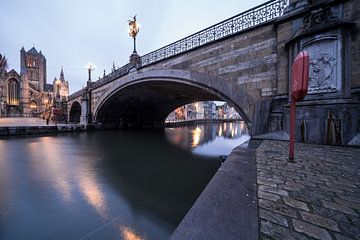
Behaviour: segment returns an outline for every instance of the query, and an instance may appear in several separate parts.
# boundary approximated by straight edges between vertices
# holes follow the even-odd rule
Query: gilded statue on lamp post
[[[136,37],[140,30],[140,26],[137,22],[136,18],[136,14],[133,18],[133,20],[131,20],[127,21],[129,22],[129,31],[128,31],[130,36],[133,38],[134,42],[134,48],[133,53],[136,53]]]
[[[140,26],[137,22],[136,18],[136,14],[133,18],[133,20],[129,20],[129,28],[128,32],[129,34],[133,39],[134,44],[134,48],[133,52],[130,56],[130,63],[136,66],[140,64],[140,57],[137,53],[136,48],[136,37],[140,30]]]

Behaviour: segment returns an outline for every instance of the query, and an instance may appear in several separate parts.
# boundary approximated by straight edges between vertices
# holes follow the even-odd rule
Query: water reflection
[[[80,173],[79,182],[79,188],[89,205],[93,207],[100,216],[105,219],[108,219],[109,217],[107,210],[106,201],[104,194],[101,187],[98,183],[96,179],[96,175],[95,174],[90,172],[91,171],[85,171],[84,173]]]
[[[250,139],[246,125],[243,121],[239,121],[235,122],[231,122],[213,123],[194,125],[186,127],[172,128],[165,129],[168,140],[186,149],[190,149],[194,153],[207,156],[211,156],[228,155],[234,147],[244,143]]]
[[[37,139],[39,141],[31,141],[25,146],[30,157],[29,158],[30,168],[31,168],[30,172],[33,173],[35,178],[42,178],[51,179],[50,183],[53,187],[63,199],[66,203],[72,200],[72,187],[73,187],[67,174],[69,166],[68,166],[66,161],[63,160],[62,151],[61,153],[62,148],[58,146],[58,142],[55,138],[51,137],[44,137]]]
[[[200,150],[204,148],[210,153],[209,146],[224,140],[223,145],[229,147],[229,141],[235,141],[237,145],[246,137],[246,127],[241,123],[224,123],[168,129],[163,133],[124,131],[108,131],[41,137],[0,140],[0,239],[119,239],[131,240],[168,239],[171,234],[220,166],[219,157],[204,157]]]
[[[120,233],[122,237],[122,239],[127,240],[144,240],[146,239],[139,236],[139,235],[134,232],[134,231],[127,227],[122,227],[121,225],[120,229]]]
[[[202,135],[202,130],[198,127],[197,127],[191,131],[192,135],[192,147],[195,147],[199,145]]]

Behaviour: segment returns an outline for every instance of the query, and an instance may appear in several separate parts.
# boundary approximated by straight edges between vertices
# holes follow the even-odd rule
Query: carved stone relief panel
[[[336,34],[336,32],[325,34],[321,34],[311,37],[302,40],[302,49],[308,52],[310,57],[309,76],[309,82],[308,93],[310,94],[331,92],[335,92],[341,89],[341,61],[342,63],[341,54],[341,40],[339,34]]]

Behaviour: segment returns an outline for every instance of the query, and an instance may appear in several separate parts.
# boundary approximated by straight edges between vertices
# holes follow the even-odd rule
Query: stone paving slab
[[[360,149],[344,147],[326,146],[296,143],[295,148],[295,163],[288,163],[288,142],[264,140],[256,152],[257,180],[257,187],[259,211],[260,233],[260,239],[318,239],[331,240],[360,239]]]

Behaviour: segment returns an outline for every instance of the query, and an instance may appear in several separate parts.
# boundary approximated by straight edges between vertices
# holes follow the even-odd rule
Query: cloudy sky
[[[20,63],[19,51],[23,45],[26,51],[35,46],[36,50],[41,50],[47,59],[47,82],[52,83],[54,77],[58,77],[62,65],[64,68],[65,78],[70,82],[70,93],[77,91],[84,85],[87,79],[87,73],[85,67],[88,62],[92,62],[97,67],[92,78],[96,79],[103,74],[104,68],[108,74],[114,61],[116,66],[122,66],[126,64],[132,51],[132,41],[127,32],[128,25],[127,20],[137,13],[137,19],[141,26],[140,32],[137,38],[137,52],[142,55],[157,49],[228,18],[241,12],[265,2],[264,0],[254,0],[250,1],[238,0],[226,0],[222,1],[216,0],[149,0],[145,1],[111,0],[96,1],[92,0],[0,0],[0,53],[5,54],[8,59],[10,69],[19,71]]]

